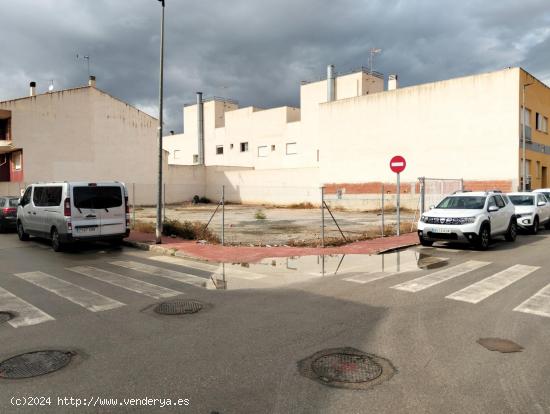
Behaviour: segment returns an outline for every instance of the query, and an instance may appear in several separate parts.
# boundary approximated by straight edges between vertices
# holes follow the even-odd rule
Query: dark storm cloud
[[[257,0],[208,1],[166,0],[166,44],[165,89],[167,130],[182,130],[181,105],[194,100],[194,92],[201,89],[207,96],[220,95],[238,99],[242,105],[252,104],[264,107],[299,104],[299,81],[317,79],[324,74],[326,65],[332,62],[341,72],[367,64],[369,47],[378,47],[384,50],[376,59],[375,69],[384,73],[398,73],[403,86],[521,65],[545,82],[550,82],[550,5],[547,0],[455,1],[429,0],[388,1],[360,0]],[[56,89],[82,85],[87,79],[86,61],[76,59],[76,54],[91,56],[91,72],[97,76],[100,88],[156,115],[158,97],[158,60],[160,3],[155,0],[20,0],[16,2],[4,0],[1,4],[0,37],[3,41],[0,63],[0,100],[26,95],[28,82],[35,79],[43,92],[53,78]]]

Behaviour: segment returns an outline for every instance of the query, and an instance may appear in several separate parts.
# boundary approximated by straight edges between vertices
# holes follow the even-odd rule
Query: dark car
[[[16,225],[17,209],[19,198],[15,197],[4,196],[0,196],[0,231],[12,230],[16,230]]]

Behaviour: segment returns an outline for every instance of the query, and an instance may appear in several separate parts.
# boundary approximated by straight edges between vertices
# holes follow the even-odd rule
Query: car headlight
[[[420,221],[424,223],[428,222],[427,221],[427,219],[428,217],[424,215],[423,214],[420,218]]]
[[[474,223],[476,218],[477,217],[464,217],[466,218],[461,218],[461,220],[460,220],[462,224],[467,224]]]
[[[520,214],[516,214],[517,219],[518,218],[523,217],[528,217],[532,215],[532,213],[524,213]]]

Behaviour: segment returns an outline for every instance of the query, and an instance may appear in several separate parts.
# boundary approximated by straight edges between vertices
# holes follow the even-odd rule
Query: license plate
[[[449,234],[447,233],[452,233],[452,230],[447,228],[433,228],[429,230],[429,231],[433,233],[444,233]]]
[[[76,230],[80,233],[91,232],[95,232],[97,229],[97,227],[89,227],[85,228],[79,228]]]

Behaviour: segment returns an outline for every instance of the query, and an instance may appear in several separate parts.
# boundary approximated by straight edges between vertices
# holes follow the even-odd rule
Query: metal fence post
[[[166,220],[166,183],[164,183],[163,186],[163,222],[167,221]]]
[[[419,177],[420,185],[420,214],[422,215],[425,211],[425,177]]]
[[[225,187],[226,186],[222,185],[222,230],[221,228],[222,234],[221,240],[222,246],[224,245],[225,227]]]
[[[384,230],[385,224],[385,217],[384,196],[384,185],[382,182],[381,193],[381,206],[382,214],[381,212],[382,218],[382,237],[384,237],[385,229]]]
[[[324,208],[324,186],[322,186],[321,189],[321,222],[322,220],[321,227],[321,247],[324,248],[325,246],[325,227]]]
[[[464,189],[464,180],[465,179],[461,178],[461,190],[463,193]]]

